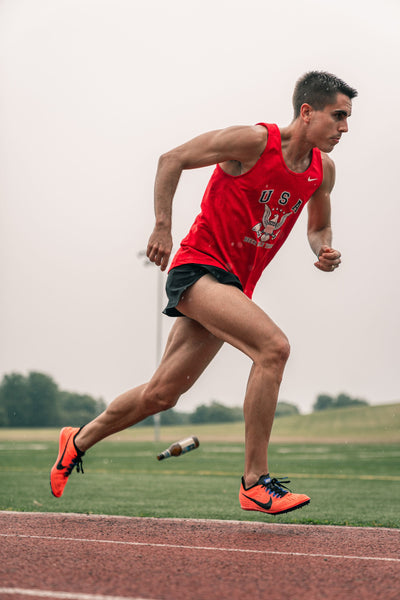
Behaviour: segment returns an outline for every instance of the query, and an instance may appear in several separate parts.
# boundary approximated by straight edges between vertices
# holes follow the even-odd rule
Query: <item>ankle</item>
[[[83,455],[85,452],[86,448],[82,447],[82,445],[79,439],[80,435],[82,431],[83,427],[81,427],[78,432],[77,432],[73,438],[73,442],[74,446],[78,453]]]
[[[255,472],[250,472],[246,474],[245,474],[243,478],[244,483],[244,487],[247,489],[255,485],[259,480],[262,475],[266,475],[263,473],[259,474]],[[268,471],[265,472],[268,473]]]

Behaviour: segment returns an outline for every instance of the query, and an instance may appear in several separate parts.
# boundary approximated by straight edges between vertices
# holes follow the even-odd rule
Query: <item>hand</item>
[[[168,264],[172,249],[172,236],[169,228],[155,226],[155,227],[149,239],[146,254],[150,261],[161,267],[161,271],[165,270]]]
[[[331,272],[337,269],[341,262],[340,258],[342,253],[328,246],[322,246],[318,256],[318,261],[313,264],[319,269],[326,272]]]

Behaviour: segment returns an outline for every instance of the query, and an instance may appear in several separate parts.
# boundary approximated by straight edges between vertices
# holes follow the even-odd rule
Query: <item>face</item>
[[[322,151],[327,153],[331,152],[338,143],[343,133],[348,132],[348,119],[351,115],[352,104],[350,98],[344,94],[338,93],[334,103],[328,105],[322,110],[315,110],[310,107],[304,114],[304,118],[308,126],[308,137],[312,144],[317,147]]]

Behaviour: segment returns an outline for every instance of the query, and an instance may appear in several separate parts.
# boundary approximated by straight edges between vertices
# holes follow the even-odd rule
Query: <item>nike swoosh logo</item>
[[[65,442],[64,450],[56,467],[58,471],[66,468],[68,468],[62,464],[62,461],[69,441],[72,434],[73,433],[71,433],[67,440],[66,444]]]
[[[308,182],[316,181],[318,178],[312,178],[308,177]]]
[[[246,498],[250,500],[257,505],[262,508],[266,510],[270,509],[272,505],[272,499],[271,497],[268,503],[262,503],[250,497],[245,494],[243,494]]]

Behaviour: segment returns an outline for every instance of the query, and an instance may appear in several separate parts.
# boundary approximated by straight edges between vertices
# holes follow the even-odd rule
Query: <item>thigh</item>
[[[205,275],[185,292],[177,306],[179,311],[198,322],[215,336],[225,342],[229,343],[245,353],[253,359],[274,341],[281,340],[287,341],[285,335],[267,314],[240,290],[233,286],[220,284],[210,275]]]
[[[193,319],[183,316],[177,317],[169,335],[164,353],[157,369],[149,384],[159,387],[167,386],[168,390],[177,394],[181,394],[188,390],[203,372],[222,346],[224,342]]]

